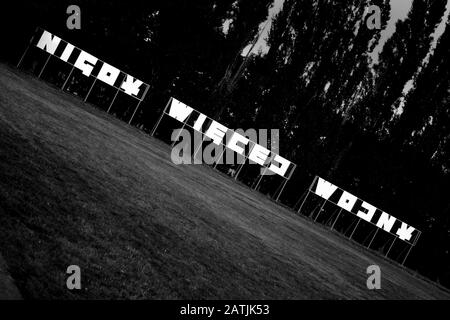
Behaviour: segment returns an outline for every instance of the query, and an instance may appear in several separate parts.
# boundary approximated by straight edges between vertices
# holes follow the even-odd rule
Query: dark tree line
[[[2,11],[1,28],[3,45],[0,55],[5,61],[16,62],[36,26],[41,26],[125,71],[151,84],[151,90],[134,121],[149,130],[171,95],[233,128],[280,128],[281,154],[299,165],[285,192],[286,197],[299,197],[317,174],[348,190],[423,231],[423,235],[408,265],[431,278],[450,286],[450,157],[450,122],[449,31],[448,24],[428,62],[423,63],[431,47],[431,36],[445,12],[446,1],[415,0],[407,18],[397,23],[395,33],[386,43],[377,63],[372,70],[370,54],[380,38],[380,31],[366,28],[366,8],[375,3],[382,11],[382,29],[386,26],[389,10],[389,0],[360,1],[314,0],[305,1],[285,0],[270,29],[267,54],[242,56],[242,49],[258,37],[259,25],[266,20],[271,0],[127,1],[40,1],[32,2],[18,0]],[[66,9],[69,4],[78,4],[82,12],[82,30],[72,31],[66,28]],[[412,79],[412,88],[405,96],[404,85]],[[223,33],[223,25],[226,20],[230,21],[228,31]],[[276,188],[278,183],[273,179],[268,181]]]

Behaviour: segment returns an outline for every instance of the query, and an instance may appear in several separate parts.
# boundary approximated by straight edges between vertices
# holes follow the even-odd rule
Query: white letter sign
[[[96,66],[101,67],[99,73],[95,77],[103,82],[116,88],[127,94],[136,98],[142,101],[145,93],[149,86],[148,84],[144,84],[147,89],[143,89],[143,82],[129,75],[122,72],[118,69],[100,60],[94,56],[80,49],[74,50],[76,47],[71,44],[52,34],[45,30],[39,29],[43,32],[35,45],[41,49],[52,55],[56,56],[64,62],[72,64],[69,60],[74,52],[79,52],[78,56],[72,58],[75,60],[74,67],[82,71],[82,74],[89,77]],[[121,73],[123,74],[123,82],[119,87],[115,86],[115,82]],[[56,55],[57,49],[59,49],[58,52],[62,52],[60,56]],[[61,45],[65,49],[59,48]]]
[[[396,236],[400,239],[413,245],[419,234],[421,232],[392,216],[386,213],[346,191],[319,177],[317,177],[317,182],[315,179],[309,190],[324,199],[333,203],[341,208],[374,225],[379,228]],[[358,200],[362,203],[360,205],[356,205]],[[396,231],[391,231],[395,226],[397,227]],[[413,232],[416,232],[415,236],[413,238]]]

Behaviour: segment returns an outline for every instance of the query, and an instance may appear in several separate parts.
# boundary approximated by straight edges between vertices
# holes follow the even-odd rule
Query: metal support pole
[[[289,180],[287,179],[285,179],[285,182],[284,182],[280,192],[279,193],[276,199],[276,201],[277,203],[286,185]]]
[[[354,224],[356,220],[354,220],[344,232],[345,233],[343,233],[345,237],[346,235],[350,229]]]
[[[241,164],[238,169],[234,177],[234,180],[237,180],[237,178],[241,170],[244,165],[244,164],[247,159],[248,158],[244,158],[244,163]]]
[[[370,247],[376,236],[379,229],[377,228],[375,231],[375,233],[370,242],[367,248],[371,249],[370,248]]]
[[[318,217],[321,213],[325,204],[326,204],[327,200],[324,200],[324,201],[318,212],[318,213],[315,218],[314,221],[316,221]]]
[[[337,216],[331,227],[331,229],[332,231],[342,211],[342,207],[339,211]]]
[[[185,123],[182,124],[184,125],[180,128],[176,138],[174,140],[171,145],[171,147],[174,147],[175,144],[178,140],[181,135],[181,133],[184,129],[185,125]]]
[[[114,103],[117,96],[120,90],[121,89],[117,89],[117,90],[107,110],[107,112],[108,114],[113,104]]]
[[[94,78],[94,80],[84,100],[84,102],[86,102],[96,82],[97,78]]]
[[[52,55],[50,53],[45,63],[40,72],[38,76],[38,78],[40,78],[49,61]]]
[[[290,172],[288,177],[284,177],[288,180],[290,180],[297,166],[295,163],[294,166],[292,170]]]
[[[274,195],[270,197],[273,199],[274,199],[277,194],[278,194],[282,187],[283,181],[281,181],[280,185],[279,185],[273,194]]]
[[[254,190],[258,190],[257,189],[265,174],[268,169],[268,166],[266,166],[262,174],[260,174],[259,178],[255,187]]]
[[[320,209],[320,205],[316,205],[316,207],[314,208],[309,216],[311,218],[312,218],[315,212],[319,207]]]
[[[170,98],[160,117],[152,130],[151,135],[152,136],[154,136],[154,134],[162,119],[162,118],[164,115],[166,111],[172,100],[172,98]]]
[[[411,251],[413,246],[411,244],[410,247],[404,259],[403,258],[402,267],[405,263],[405,262],[409,255]]]
[[[135,114],[139,107],[142,101],[143,100],[140,100],[137,105],[128,123],[129,124],[131,125],[131,123],[135,115]]]
[[[118,87],[113,99],[110,104],[110,105],[107,110],[107,113],[109,113],[109,112],[112,107],[113,103],[114,103],[117,96],[120,91],[120,89],[124,81],[126,76],[123,77],[125,78],[123,78],[121,83],[119,87]]]
[[[27,47],[21,57],[16,67],[19,68],[21,64],[22,63],[24,58],[28,52],[30,47],[31,47],[31,45],[33,41],[37,31],[40,28],[36,28],[33,35],[30,40]]]
[[[253,183],[252,187],[253,190],[257,190],[264,176],[263,174],[260,174],[256,183],[256,186],[255,183]],[[255,185],[254,188],[253,185],[254,185]]]
[[[224,152],[225,154],[226,148],[225,146],[224,146],[222,151],[219,157],[215,162],[214,168],[215,170],[220,160],[223,156]]]
[[[245,162],[247,161],[248,157],[244,156],[244,160],[243,162],[236,173],[234,179],[237,180],[237,178],[241,171],[243,166],[244,166]],[[251,149],[250,149],[248,154],[251,154],[252,151],[255,145],[256,144],[254,144]]]
[[[30,47],[30,43],[25,50],[18,63],[16,66],[18,68],[19,68],[22,62]]]
[[[244,161],[239,167],[234,177],[234,180],[237,180],[237,178],[239,175],[245,163],[248,158],[244,157]]]
[[[72,74],[75,67],[73,66],[70,72],[63,85],[61,89],[62,90],[64,91],[65,88],[68,82],[68,81]]]
[[[413,244],[411,245],[415,246],[418,240],[421,235],[422,232],[420,231],[418,231],[418,233],[414,240]]]
[[[360,218],[357,223],[350,236],[349,239],[352,239],[352,237],[358,226],[360,221],[362,220]]]
[[[358,229],[359,222],[362,220],[358,218],[358,222],[357,222],[355,227],[353,229],[352,234],[351,232],[350,237],[347,238],[351,239],[352,238],[354,233],[355,233],[356,229],[357,227]],[[347,233],[346,231],[345,233]]]
[[[308,196],[310,191],[311,191],[311,187],[312,187],[317,177],[318,176],[316,176],[311,184],[308,188],[302,195],[297,202],[294,207],[294,211],[297,205],[301,200],[305,194],[306,192],[307,194],[301,205],[298,210],[297,213],[299,213],[305,201],[307,196]]]
[[[301,210],[303,206],[311,191],[308,189],[308,191],[304,199],[297,212],[297,213],[301,213]]]
[[[206,135],[204,135],[201,142],[199,146],[194,153],[193,156],[194,162],[196,157],[196,156],[198,152],[202,147],[204,140],[205,142]],[[202,158],[203,160],[203,157]]]
[[[311,189],[315,182],[318,178],[318,176],[315,176],[314,180],[313,181],[309,187],[308,189],[308,193],[304,200],[303,200],[302,204],[299,209],[298,212],[299,213],[306,199],[309,195],[309,194],[311,191]]]
[[[144,100],[149,89],[149,85],[147,85],[147,86],[142,97],[138,103],[128,123],[129,124],[131,124],[132,121],[142,101]]]
[[[315,183],[318,179],[319,177],[316,175],[313,180],[313,181],[310,186],[309,189],[309,190],[313,191],[311,189]]]
[[[385,257],[388,257],[388,255],[392,248],[394,244],[396,239],[398,238],[396,237],[394,237],[394,239],[386,254],[385,253]]]
[[[181,135],[182,130],[184,129],[187,121],[189,121],[190,118],[192,114],[191,112],[187,118],[183,124],[183,125],[180,130],[177,136],[173,142],[172,141],[171,147],[173,147],[178,140]]]
[[[333,220],[333,219],[335,215],[338,211],[338,209],[335,209],[328,219],[326,220],[325,224],[326,226],[329,225],[330,221]]]
[[[306,189],[308,190],[305,190],[301,196],[297,201],[294,206],[293,209],[295,210],[297,209],[295,209],[300,202],[301,202],[308,191],[310,189]]]
[[[400,262],[398,260],[407,249],[407,247],[405,247],[397,256],[395,259],[392,260],[394,260],[398,262]]]

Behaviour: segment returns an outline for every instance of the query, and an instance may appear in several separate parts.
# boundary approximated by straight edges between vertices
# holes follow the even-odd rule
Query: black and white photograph
[[[450,0],[165,0],[127,1],[121,0],[33,1],[16,0],[2,3],[0,66],[0,300],[119,300],[172,301],[166,319],[246,318],[267,319],[277,316],[276,301],[345,300],[450,300]]]

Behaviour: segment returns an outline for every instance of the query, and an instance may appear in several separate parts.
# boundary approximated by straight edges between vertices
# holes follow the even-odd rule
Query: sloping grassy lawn
[[[275,299],[364,299],[449,298],[448,294],[319,226],[276,205],[261,195],[242,186],[204,166],[176,166],[171,163],[169,146],[53,87],[7,66],[0,65],[0,250],[24,298],[160,298]],[[66,267],[74,264],[80,266],[82,273],[82,291],[69,291],[66,287]],[[371,264],[379,264],[382,270],[382,289],[371,291],[366,288],[366,267]]]

